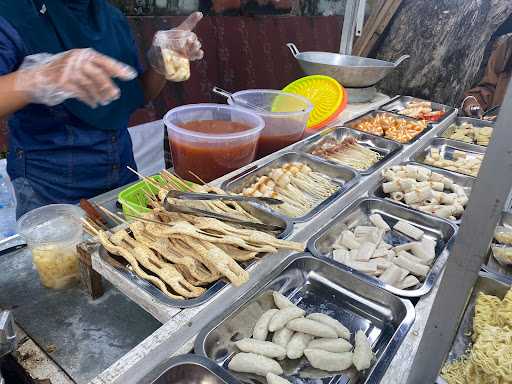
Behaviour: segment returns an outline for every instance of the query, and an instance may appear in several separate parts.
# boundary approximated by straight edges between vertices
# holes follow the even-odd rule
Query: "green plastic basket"
[[[158,193],[158,188],[143,180],[142,180],[125,189],[118,194],[118,201],[122,206],[124,215],[127,220],[131,219],[130,216],[142,214],[151,211],[147,207],[148,203],[146,195],[144,191],[156,194]],[[165,183],[165,180],[159,175],[154,175],[149,178],[160,184]],[[185,184],[190,188],[195,184],[192,182],[182,180],[181,182]]]
[[[136,215],[148,212],[151,210],[147,208],[148,202],[144,191],[157,194],[158,190],[156,187],[142,180],[130,186],[119,193],[118,198],[119,203],[122,205],[125,218],[129,220],[131,215]],[[160,183],[164,182],[164,179],[159,175],[154,175],[149,178]]]

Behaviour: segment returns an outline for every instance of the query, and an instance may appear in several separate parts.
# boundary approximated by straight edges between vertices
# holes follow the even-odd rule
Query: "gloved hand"
[[[75,98],[80,100],[95,109],[98,105],[106,105],[120,97],[120,91],[111,78],[117,78],[125,81],[132,80],[137,77],[137,72],[131,67],[99,53],[90,49],[75,49],[54,55],[44,53],[27,56],[21,66],[16,80],[15,89],[30,94],[31,102],[51,106],[57,105],[68,99]]]
[[[148,53],[148,60],[154,70],[158,73],[164,75],[169,81],[186,81],[190,76],[190,68],[189,61],[199,60],[203,58],[204,53],[201,48],[201,44],[196,34],[191,32],[203,17],[202,12],[194,12],[181,24],[177,27],[173,29],[164,31],[158,31],[154,37],[152,46]]]

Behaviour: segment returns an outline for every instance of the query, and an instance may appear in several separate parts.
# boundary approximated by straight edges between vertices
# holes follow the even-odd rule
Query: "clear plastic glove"
[[[165,31],[158,31],[154,37],[152,46],[148,54],[148,60],[154,70],[159,73],[165,76],[168,80],[176,82],[184,81],[190,79],[190,61],[199,60],[205,55],[201,48],[201,44],[196,34],[192,32],[196,25],[203,17],[202,12],[196,12],[192,14],[181,24],[177,28]]]
[[[32,103],[44,104],[50,106],[54,106],[73,98],[80,100],[92,108],[96,108],[99,105],[106,105],[120,97],[120,91],[111,78],[116,78],[127,81],[137,78],[137,72],[131,67],[90,49],[75,49],[54,55],[44,53],[27,56],[21,66],[16,81],[16,90],[30,94]]]

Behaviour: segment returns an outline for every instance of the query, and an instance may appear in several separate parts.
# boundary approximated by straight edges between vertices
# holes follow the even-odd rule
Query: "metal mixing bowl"
[[[355,56],[341,55],[336,53],[311,51],[309,52],[300,52],[293,43],[286,44],[299,63],[303,71],[308,75],[326,75],[332,77],[345,87],[352,88],[358,88],[371,87],[384,78],[387,74],[398,66],[402,62],[410,57],[409,55],[404,55],[394,62],[390,62],[374,59]]]

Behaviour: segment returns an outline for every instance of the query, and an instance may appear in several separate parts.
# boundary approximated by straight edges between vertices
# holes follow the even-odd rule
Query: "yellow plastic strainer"
[[[301,78],[287,85],[282,91],[301,95],[310,100],[314,107],[310,115],[307,125],[308,128],[321,126],[323,122],[331,120],[334,114],[340,114],[340,106],[344,103],[345,93],[342,86],[334,79],[328,76],[320,75],[313,75]]]

